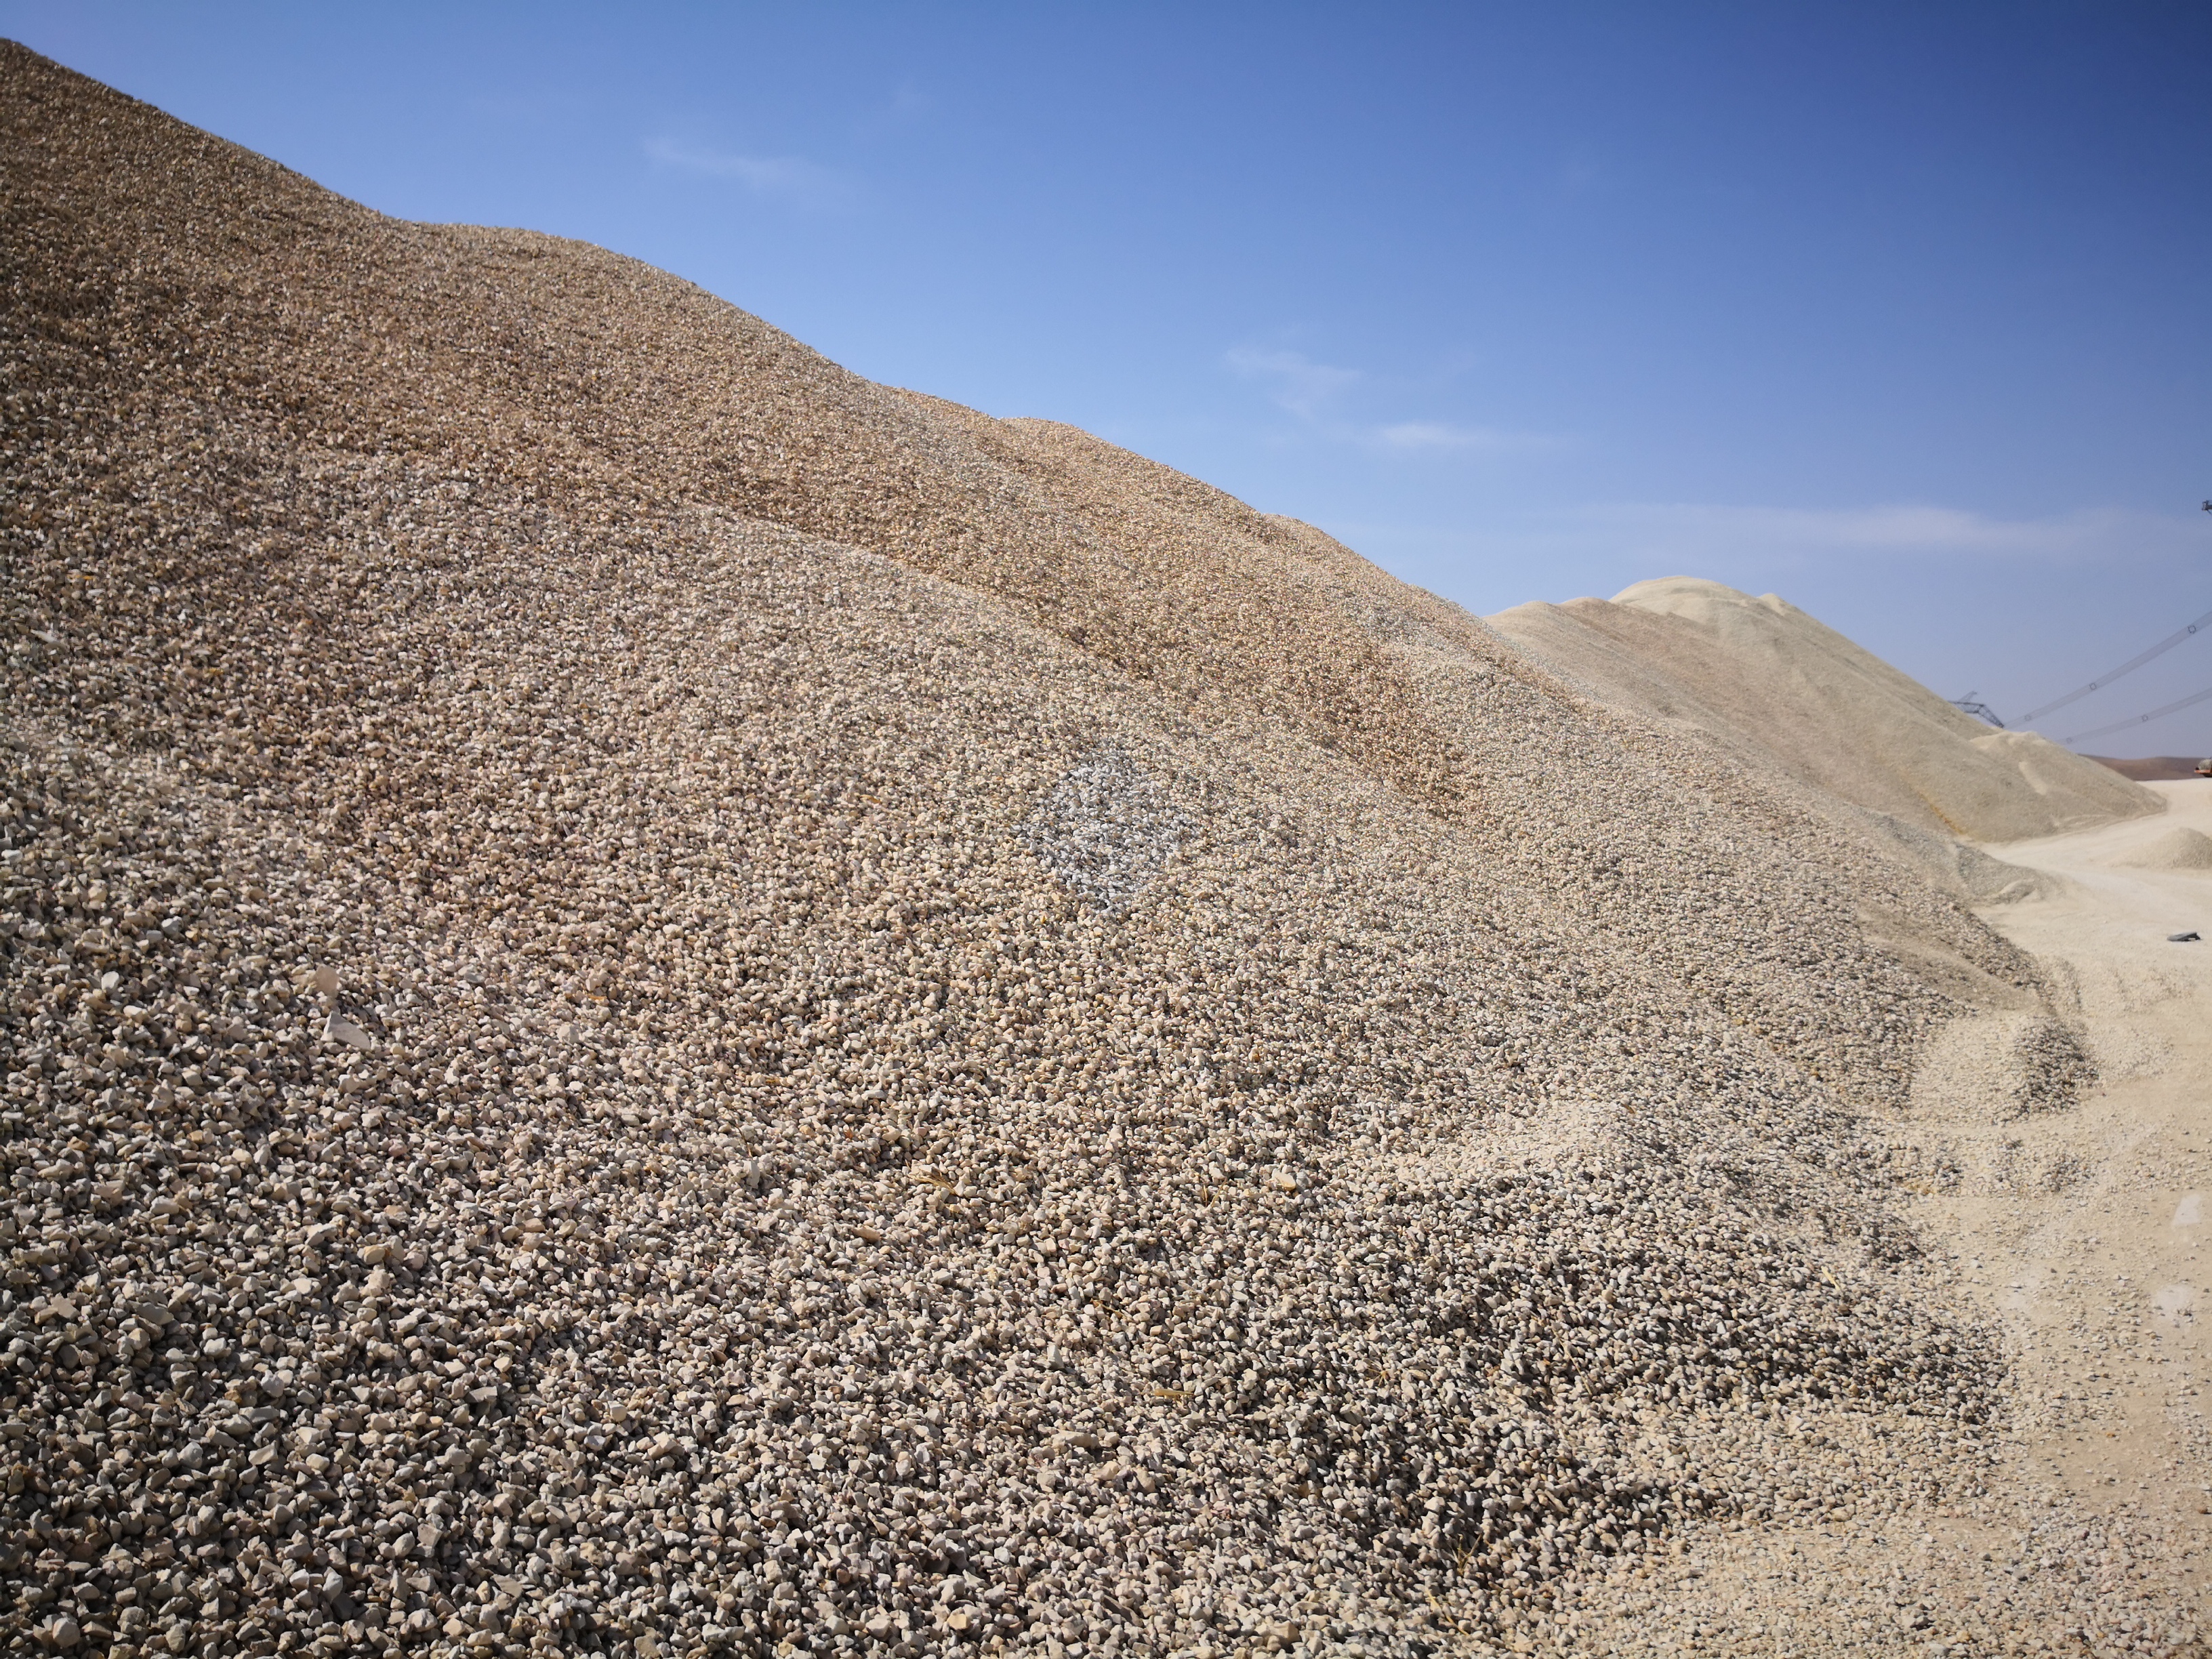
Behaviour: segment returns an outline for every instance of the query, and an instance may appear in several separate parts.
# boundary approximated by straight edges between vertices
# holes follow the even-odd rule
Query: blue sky
[[[1975,690],[2005,715],[2051,700],[2212,607],[2212,9],[2154,4],[1083,5],[362,6],[0,3],[0,31],[391,214],[526,226],[597,241],[687,276],[863,374],[985,409],[1068,421],[1334,533],[1401,575],[1482,611],[1688,573],[1790,598],[1949,696]],[[2049,723],[2061,738],[2212,686],[2212,630]],[[2211,703],[2084,747],[2111,752],[2212,752]]]

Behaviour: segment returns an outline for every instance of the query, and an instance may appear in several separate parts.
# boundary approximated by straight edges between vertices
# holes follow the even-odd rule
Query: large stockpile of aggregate
[[[1711,1528],[1960,1498],[1981,1479],[2000,1364],[1892,1209],[1892,1175],[1862,1115],[1903,1104],[1919,1042],[1978,993],[2039,1008],[2034,971],[1943,891],[1713,750],[1591,704],[1466,617],[1320,537],[1059,426],[1003,422],[864,382],[685,283],[592,248],[526,234],[398,223],[10,46],[0,56],[5,443],[0,453],[0,1018],[5,1159],[0,1645],[147,1653],[459,1651],[1417,1651],[1566,1630],[1577,1589]]]
[[[1832,798],[1946,835],[1991,842],[2031,838],[2163,810],[2157,796],[2091,757],[2075,755],[2033,732],[1994,730],[1774,594],[1755,599],[1716,582],[1675,576],[1637,583],[1611,599],[1522,605],[1490,619],[1505,635],[1610,703],[1695,732],[1756,768],[1774,768]]]

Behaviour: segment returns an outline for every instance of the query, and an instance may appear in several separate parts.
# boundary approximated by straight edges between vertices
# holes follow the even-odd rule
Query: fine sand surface
[[[2008,1103],[2020,1088],[2017,1016],[1998,1013],[1958,1021],[1926,1055],[1910,1107],[1885,1125],[1900,1158],[1920,1171],[1912,1220],[1958,1264],[1963,1291],[2004,1340],[2008,1364],[2007,1419],[1991,1443],[1988,1487],[1972,1502],[1874,1520],[1854,1516],[1846,1493],[1824,1523],[1729,1538],[1613,1594],[1603,1615],[1626,1651],[2199,1652],[2187,1637],[2212,1611],[2212,1345],[2206,1340],[2212,1290],[2212,947],[2167,936],[2212,930],[2212,871],[2146,868],[2161,842],[2212,831],[2212,782],[2155,783],[2168,815],[1992,849],[2051,878],[2040,896],[1989,911],[1991,921],[2061,980],[2102,1078],[2071,1111],[2023,1112]]]
[[[0,1651],[251,1659],[281,1654],[1429,1654],[1443,1651],[2179,1652],[2194,1638],[2195,1524],[2129,1389],[2169,1382],[2191,1304],[2093,1301],[2107,1270],[2187,1288],[2149,1255],[2108,1262],[2066,1218],[2118,1241],[2135,1124],[2186,1074],[2197,947],[2143,944],[2125,907],[2212,878],[2126,864],[2191,817],[2111,773],[1930,712],[1929,694],[1785,608],[1723,629],[1728,590],[1664,586],[1653,623],[1706,630],[1705,690],[1803,640],[1855,759],[1823,775],[1814,713],[1677,719],[1553,661],[1327,538],[1060,425],[990,417],[862,380],[690,284],[598,249],[531,234],[397,222],[13,46],[0,47],[0,1136],[11,1201],[0,1210]],[[1952,841],[2089,820],[2087,840],[1995,852]]]
[[[1992,915],[2007,935],[2052,967],[2077,1003],[2104,1083],[2073,1114],[2027,1120],[2019,1133],[1962,1132],[1959,1198],[1938,1201],[1960,1253],[1984,1260],[1978,1283],[2018,1345],[2024,1411],[2021,1475],[2031,1497],[2040,1480],[2092,1510],[2175,1531],[2158,1564],[2183,1568],[2200,1591],[2212,1488],[2212,1440],[2207,1440],[2205,1318],[2212,1310],[2212,1260],[2204,1255],[2204,1210],[2212,1176],[2212,962],[2203,942],[2173,942],[2172,933],[2212,933],[2212,871],[2196,862],[2175,869],[2158,852],[2181,834],[2212,846],[2212,781],[2154,783],[2169,804],[2169,829],[2137,822],[2002,848],[2005,857],[2064,879],[2056,894]]]
[[[1675,576],[1635,584],[1611,599],[1522,605],[1489,619],[1504,635],[1607,702],[1664,724],[1696,732],[1761,769],[1776,769],[1826,795],[1924,830],[1978,841],[2010,841],[2158,810],[2154,798],[2108,768],[2032,733],[1990,728],[1775,594],[1756,599],[1711,581]]]

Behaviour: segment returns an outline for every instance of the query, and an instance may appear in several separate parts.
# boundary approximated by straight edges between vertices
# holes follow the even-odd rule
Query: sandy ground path
[[[1926,1224],[1957,1251],[1977,1292],[2017,1347],[2019,1419],[1999,1488],[2156,1531],[2172,1540],[2163,1554],[2185,1607],[2202,1599],[2212,1494],[2212,1443],[2205,1424],[2206,1327],[2212,1319],[2212,1281],[2204,1249],[2212,1127],[2212,871],[2129,867],[2179,825],[2212,832],[2212,785],[2192,781],[2151,785],[2170,801],[2166,816],[1992,849],[2005,859],[2063,878],[2057,893],[1985,914],[2008,937],[2034,954],[2078,1000],[2085,1036],[2101,1068],[2101,1084],[2074,1111],[2006,1123],[1956,1122],[1957,1188],[1925,1200]],[[2204,941],[2174,943],[2169,934],[2201,932]]]
[[[1903,1507],[1851,1499],[1840,1483],[1827,1514],[1734,1521],[1685,1539],[1679,1555],[1623,1567],[1611,1583],[1590,1587],[1579,1617],[1515,1643],[1521,1651],[1788,1654],[2207,1654],[2212,1647],[2212,1441],[2205,1415],[2212,1262],[2203,1242],[2212,1224],[2212,872],[2132,868],[2129,863],[2182,825],[2212,833],[2212,783],[2154,784],[2171,804],[2165,816],[1988,850],[2053,878],[2043,896],[1984,913],[2007,936],[2034,954],[2078,1012],[2100,1079],[2072,1110],[2021,1116],[2015,1105],[2024,1016],[1996,1013],[1954,1024],[1927,1060],[1911,1109],[1889,1124],[1926,1246],[1954,1260],[1962,1291],[2003,1334],[2013,1365],[2007,1419],[1984,1437],[1984,1484]],[[1893,1469],[1900,1443],[1880,1419],[1842,1414],[1755,1426]]]

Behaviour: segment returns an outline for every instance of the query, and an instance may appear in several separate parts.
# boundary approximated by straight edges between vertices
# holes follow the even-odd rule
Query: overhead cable
[[[2126,663],[2057,700],[2020,717],[2020,724],[2024,726],[2106,686],[2150,661],[2212,623],[2212,611],[2208,612]]]
[[[2070,744],[2143,724],[2182,709],[2212,699],[2212,688],[2209,688],[2141,715],[2063,738],[2063,743]]]

